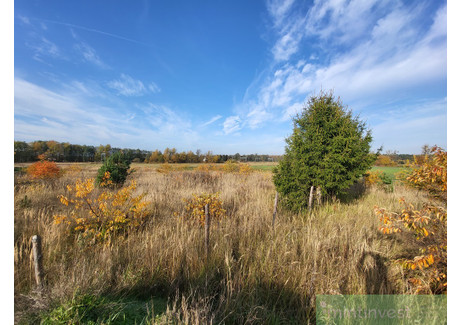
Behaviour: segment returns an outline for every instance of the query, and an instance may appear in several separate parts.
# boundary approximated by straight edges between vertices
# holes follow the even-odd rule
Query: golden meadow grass
[[[32,181],[25,175],[15,175],[15,228],[14,269],[16,306],[18,315],[34,308],[32,303],[22,303],[20,297],[32,297],[35,282],[31,257],[30,237],[38,233],[43,239],[43,258],[47,287],[44,311],[55,303],[67,301],[77,293],[99,295],[149,297],[154,296],[169,299],[169,306],[163,317],[155,320],[160,323],[176,320],[186,324],[221,323],[308,323],[314,320],[314,294],[411,294],[400,266],[390,263],[392,259],[410,255],[414,239],[383,235],[378,230],[379,222],[374,212],[374,206],[384,207],[389,211],[399,211],[399,197],[420,205],[428,200],[423,193],[396,185],[392,193],[376,187],[368,188],[362,196],[347,203],[329,202],[307,214],[295,214],[279,207],[274,229],[271,224],[275,191],[270,172],[228,173],[217,171],[182,170],[159,172],[152,166],[139,164],[135,166],[136,171],[127,179],[137,181],[136,194],[145,193],[145,200],[150,202],[148,220],[142,228],[119,237],[108,245],[85,245],[76,237],[70,237],[57,225],[53,225],[53,215],[70,213],[57,197],[65,192],[66,185],[75,183],[77,179],[96,176],[98,166],[81,164],[81,168],[65,166],[68,171],[60,179],[48,181]],[[210,256],[206,262],[203,228],[182,218],[186,211],[186,200],[203,193],[219,193],[227,217],[212,224],[210,239]]]

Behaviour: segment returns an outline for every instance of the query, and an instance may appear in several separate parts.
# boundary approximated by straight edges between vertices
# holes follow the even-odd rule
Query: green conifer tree
[[[318,96],[312,96],[309,100],[308,105],[293,119],[294,125],[293,134],[286,141],[285,155],[274,171],[274,182],[277,190],[285,199],[287,206],[295,210],[299,210],[307,206],[311,187],[320,188],[323,195],[334,196],[344,191],[360,178],[372,165],[378,155],[369,153],[372,137],[364,122],[353,116],[351,111],[344,107],[340,99],[335,99],[332,92],[328,93],[321,92]]]

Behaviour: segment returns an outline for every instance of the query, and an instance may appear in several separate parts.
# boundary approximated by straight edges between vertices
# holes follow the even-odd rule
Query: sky
[[[383,145],[383,152],[396,150],[400,153],[420,153],[424,144],[447,147],[447,1],[357,0],[300,1],[296,0],[246,1],[99,1],[15,0],[14,5],[14,139],[18,141],[52,140],[89,145],[109,144],[113,147],[152,150],[176,147],[179,151],[211,150],[216,154],[283,154],[286,139],[292,132],[292,117],[303,109],[311,96],[331,89],[353,113],[366,123],[373,135],[373,151]]]

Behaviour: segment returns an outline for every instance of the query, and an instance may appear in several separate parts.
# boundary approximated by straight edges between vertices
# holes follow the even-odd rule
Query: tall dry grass
[[[83,246],[77,238],[68,237],[53,222],[53,215],[65,212],[67,208],[60,203],[57,195],[64,193],[66,184],[74,184],[77,178],[95,177],[98,168],[86,166],[80,170],[70,171],[59,179],[51,182],[33,182],[25,176],[17,176],[15,180],[15,271],[15,297],[31,297],[34,286],[30,239],[35,233],[42,236],[48,301],[52,303],[68,300],[75,292],[116,296],[131,295],[141,298],[156,296],[169,298],[171,302],[164,316],[165,321],[177,321],[187,324],[222,323],[314,323],[315,294],[375,294],[410,293],[400,268],[389,261],[409,253],[412,239],[402,242],[393,237],[380,234],[374,210],[375,204],[393,211],[399,209],[398,199],[403,196],[409,201],[421,203],[427,200],[421,193],[398,186],[391,193],[375,188],[367,189],[363,195],[347,203],[329,202],[316,209],[310,214],[296,214],[279,208],[274,230],[271,226],[275,192],[270,173],[254,172],[246,175],[219,172],[179,171],[160,173],[146,167],[139,167],[130,177],[138,182],[137,192],[146,194],[145,199],[151,202],[148,222],[141,230],[127,234],[108,245]],[[185,212],[186,200],[202,192],[211,193],[219,192],[227,212],[225,220],[212,225],[210,241],[212,249],[209,258],[205,260],[204,233],[202,228],[181,218]],[[19,299],[16,308],[19,315],[33,309],[33,303],[21,304]]]

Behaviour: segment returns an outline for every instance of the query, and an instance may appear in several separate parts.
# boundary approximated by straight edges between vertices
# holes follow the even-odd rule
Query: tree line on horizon
[[[151,151],[138,149],[120,148],[113,147],[109,144],[96,146],[86,145],[71,144],[67,142],[58,142],[53,140],[47,141],[40,140],[31,142],[19,141],[14,141],[14,163],[34,162],[39,160],[39,156],[44,157],[48,160],[58,162],[100,162],[117,152],[122,151],[131,158],[133,162],[158,163],[222,163],[228,160],[255,162],[255,161],[268,162],[280,160],[281,155],[252,154],[246,155],[242,155],[238,153],[231,155],[223,154],[219,155],[213,154],[211,150],[204,153],[200,150],[192,151],[179,151],[175,148],[166,148],[162,151],[158,150]]]

